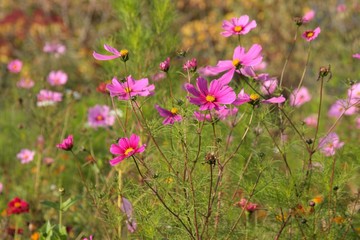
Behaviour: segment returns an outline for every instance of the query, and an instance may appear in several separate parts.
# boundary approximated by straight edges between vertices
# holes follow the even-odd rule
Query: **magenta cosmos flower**
[[[303,33],[302,36],[305,40],[309,42],[312,41],[317,38],[317,37],[321,31],[320,27],[315,28],[317,29],[312,30],[308,30]]]
[[[161,116],[165,118],[163,122],[164,125],[171,125],[175,123],[176,122],[180,122],[182,119],[181,115],[178,114],[178,109],[174,107],[170,110],[165,109],[160,107],[159,105],[155,105],[156,110],[157,110],[160,115]]]
[[[193,97],[189,97],[189,101],[193,104],[200,106],[200,110],[209,110],[213,109],[218,110],[222,107],[223,104],[230,104],[236,99],[236,95],[232,88],[226,85],[222,84],[219,80],[215,80],[211,81],[209,88],[207,81],[203,78],[199,77],[196,84],[197,86],[197,90],[193,85],[188,83],[185,85],[185,89],[191,94],[193,95]]]
[[[353,54],[352,57],[355,58],[360,59],[360,53],[355,53],[357,54]]]
[[[257,65],[262,62],[262,57],[260,54],[262,50],[261,46],[255,43],[249,50],[248,52],[245,52],[245,48],[239,46],[235,48],[233,55],[233,60],[225,60],[219,61],[215,67],[210,67],[210,70],[214,73],[218,74],[227,71],[224,75],[218,79],[224,85],[229,83],[232,79],[235,71],[244,75],[248,76],[253,74],[248,72],[253,72],[250,68]]]
[[[183,66],[183,70],[186,71],[195,72],[197,68],[197,60],[198,59],[194,58],[190,60],[188,60],[186,61]]]
[[[241,105],[245,103],[249,103],[253,105],[258,105],[261,101],[261,103],[270,104],[282,103],[286,101],[286,100],[282,95],[278,97],[274,97],[267,99],[260,100],[260,96],[257,94],[250,94],[250,95],[244,92],[244,89],[242,89],[238,95],[237,99],[233,102],[233,105]]]
[[[146,144],[143,144],[143,145],[139,147],[140,137],[134,134],[133,134],[128,138],[120,138],[118,142],[118,144],[112,144],[110,148],[110,152],[115,155],[120,155],[110,160],[110,165],[114,166],[116,165],[125,159],[137,153],[140,153],[144,151],[146,147]]]
[[[220,34],[223,35],[225,37],[229,37],[233,35],[243,35],[247,34],[250,30],[255,28],[257,25],[255,20],[251,20],[253,21],[249,22],[249,17],[248,15],[244,15],[239,18],[232,18],[231,21],[223,21],[222,28],[226,31],[224,31]]]
[[[61,102],[62,100],[62,93],[50,91],[51,90],[40,90],[39,94],[37,96],[37,106],[41,107],[44,106],[48,106],[53,105],[57,102]]]
[[[114,124],[115,120],[115,116],[110,113],[110,109],[108,106],[104,105],[96,105],[93,107],[88,109],[88,122],[89,126],[93,128],[102,127],[106,127],[111,126]]]
[[[118,58],[120,58],[125,61],[126,60],[128,59],[128,50],[124,49],[123,49],[119,51],[116,49],[106,44],[104,44],[104,49],[110,53],[112,54],[110,55],[105,55],[97,53],[94,50],[93,55],[93,57],[98,60],[103,61],[110,60]]]
[[[320,139],[318,147],[322,153],[326,156],[331,156],[335,155],[336,149],[337,149],[341,148],[344,144],[344,142],[340,142],[338,135],[336,133],[332,132],[333,133],[329,133],[326,137]]]
[[[67,151],[71,151],[73,147],[73,135],[69,135],[68,137],[64,139],[61,143],[56,145],[57,148]]]
[[[310,101],[311,100],[311,96],[307,88],[306,87],[302,87],[299,89],[296,88],[290,95],[289,104],[292,106],[299,107],[305,103]]]
[[[111,97],[117,96],[119,100],[128,100],[133,97],[136,96],[147,96],[152,95],[155,88],[154,84],[149,85],[148,79],[146,78],[138,80],[133,79],[131,75],[129,76],[128,76],[124,82],[119,82],[115,77],[112,79],[112,83],[107,85],[107,89],[110,93]]]
[[[57,86],[64,85],[67,81],[68,79],[68,75],[64,72],[60,70],[58,71],[51,71],[48,76],[47,79],[48,83],[52,86]]]
[[[29,162],[33,161],[35,153],[35,151],[32,151],[28,149],[23,149],[17,154],[17,158],[21,161],[22,164],[30,163]]]
[[[35,84],[33,80],[27,77],[26,78],[22,78],[18,81],[16,85],[17,85],[17,87],[21,88],[28,89],[32,88],[34,85]]]
[[[7,68],[10,72],[15,73],[19,73],[21,71],[23,64],[21,60],[17,59],[10,61],[7,66]]]

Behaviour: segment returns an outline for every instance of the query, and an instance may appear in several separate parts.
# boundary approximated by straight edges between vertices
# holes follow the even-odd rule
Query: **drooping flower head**
[[[326,156],[331,156],[335,155],[336,149],[337,149],[341,148],[344,144],[344,142],[340,142],[339,138],[337,134],[333,132],[330,132],[326,137],[319,139],[319,143],[318,147],[322,153]]]
[[[170,67],[170,59],[169,57],[164,61],[159,64],[159,66],[160,70],[164,72],[168,72],[168,71]]]
[[[258,104],[260,103],[271,104],[282,103],[286,101],[286,100],[282,95],[278,97],[274,97],[267,99],[262,99],[261,101],[261,97],[257,94],[246,94],[243,88],[239,93],[236,99],[233,103],[233,105],[237,106],[245,103],[249,103],[254,106],[260,105]]]
[[[302,87],[299,89],[294,89],[294,90],[290,95],[289,104],[292,106],[299,107],[305,103],[310,101],[311,100],[311,96],[307,88],[306,87]]]
[[[317,38],[319,34],[321,31],[320,27],[315,28],[317,29],[312,30],[308,30],[303,33],[302,36],[305,40],[309,42],[312,41]]]
[[[186,61],[183,66],[184,71],[186,71],[195,72],[197,68],[197,60],[198,59],[194,58],[190,60],[188,60]]]
[[[61,102],[62,100],[62,93],[50,91],[51,90],[43,90],[45,89],[41,90],[37,96],[37,106],[42,107],[42,106],[46,106],[55,105],[56,102]]]
[[[61,143],[56,145],[57,148],[67,151],[71,151],[73,147],[73,135],[69,135],[68,137],[64,139]]]
[[[117,144],[112,144],[110,148],[110,152],[115,155],[119,155],[111,160],[110,161],[110,165],[113,166],[117,165],[119,163],[125,159],[132,156],[137,153],[140,153],[144,151],[146,147],[146,143],[140,146],[139,147],[140,137],[134,134],[133,134],[128,138],[121,138],[119,139]]]
[[[249,17],[248,15],[244,15],[239,18],[233,18],[229,21],[224,20],[222,26],[222,28],[226,31],[224,31],[220,34],[224,36],[225,37],[229,37],[233,35],[243,35],[247,34],[250,30],[254,29],[257,25],[255,20],[253,20],[249,22]]]
[[[34,82],[31,78],[27,77],[23,78],[22,78],[17,82],[16,86],[17,84],[17,87],[27,89],[29,89],[33,87],[35,83]]]
[[[131,75],[125,78],[127,79],[123,82],[119,82],[115,77],[112,79],[112,83],[107,85],[107,88],[110,93],[111,97],[117,96],[119,100],[128,100],[135,96],[147,96],[152,95],[155,88],[154,84],[149,85],[148,79],[146,78],[138,80],[133,79]]]
[[[89,126],[94,128],[101,127],[106,127],[111,126],[114,124],[115,120],[115,116],[111,114],[110,113],[110,109],[108,106],[104,105],[96,105],[93,107],[88,109],[88,122]]]
[[[103,61],[110,60],[118,58],[122,58],[120,59],[125,62],[126,61],[128,60],[128,50],[124,49],[123,49],[119,51],[116,49],[106,44],[104,44],[104,49],[112,54],[110,55],[105,55],[97,53],[94,50],[93,55],[93,57],[98,60]]]
[[[218,79],[224,85],[229,83],[232,79],[234,75],[235,71],[244,75],[249,76],[255,75],[252,70],[251,67],[258,65],[262,62],[262,57],[260,54],[262,50],[261,46],[255,43],[249,50],[248,52],[245,52],[245,48],[239,46],[235,48],[233,55],[233,60],[223,60],[219,61],[215,67],[208,67],[212,72],[218,74],[226,71],[226,73]]]
[[[8,204],[7,209],[7,215],[18,214],[25,213],[29,212],[29,204],[25,201],[17,197],[13,198]]]
[[[34,151],[27,149],[23,149],[17,154],[17,158],[21,161],[22,164],[30,163],[29,162],[33,161],[34,155],[35,155],[35,151]]]
[[[52,86],[57,86],[64,85],[67,81],[68,79],[68,75],[64,72],[60,70],[58,71],[51,71],[48,76],[47,79],[48,83]]]
[[[10,61],[7,66],[7,69],[12,73],[19,73],[21,71],[23,64],[21,60],[17,59]]]
[[[189,101],[193,104],[200,106],[200,110],[209,110],[213,109],[218,110],[225,104],[230,104],[236,99],[236,95],[232,88],[228,86],[223,84],[218,80],[214,80],[210,82],[210,86],[208,87],[207,79],[206,81],[203,77],[199,77],[196,84],[197,88],[195,88],[192,84],[186,83],[185,88],[189,93],[193,95],[193,97],[189,97]]]
[[[165,109],[160,107],[159,105],[155,105],[156,110],[157,110],[160,115],[161,116],[165,118],[163,122],[164,125],[171,125],[175,123],[176,122],[180,122],[182,119],[181,115],[178,114],[178,109],[174,107],[170,110]]]
[[[340,117],[342,114],[347,115],[352,115],[356,113],[357,112],[357,108],[355,103],[359,101],[360,100],[341,99],[339,100],[337,100],[334,104],[330,106],[330,108],[328,112],[328,116],[333,117]]]

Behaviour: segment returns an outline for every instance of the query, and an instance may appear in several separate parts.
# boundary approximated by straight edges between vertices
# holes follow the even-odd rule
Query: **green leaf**
[[[44,201],[40,203],[51,208],[58,210],[60,210],[59,206],[59,202]]]
[[[76,204],[74,203],[80,199],[78,198],[70,198],[68,199],[60,205],[62,206],[59,208],[63,211],[65,211],[74,204]]]

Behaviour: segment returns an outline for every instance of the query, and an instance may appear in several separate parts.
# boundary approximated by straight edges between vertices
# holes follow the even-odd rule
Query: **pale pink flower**
[[[355,53],[357,54],[353,54],[352,57],[355,58],[360,59],[360,53]]]
[[[60,70],[58,71],[51,71],[48,76],[47,79],[48,83],[52,86],[57,86],[64,85],[67,81],[68,79],[68,75],[64,72]]]
[[[261,70],[265,70],[267,67],[267,62],[263,61],[261,63],[252,67],[253,70],[256,71]]]
[[[302,17],[302,21],[303,23],[307,23],[312,20],[315,16],[315,11],[313,10],[309,10],[311,11],[306,12],[304,16]]]
[[[110,161],[110,165],[113,166],[117,165],[119,163],[125,159],[130,157],[137,153],[140,153],[144,151],[146,147],[146,144],[139,146],[140,141],[140,137],[134,134],[133,134],[128,138],[121,138],[118,140],[118,144],[112,144],[110,148],[110,152],[115,155],[119,155],[111,160]]]
[[[15,73],[19,73],[21,71],[23,64],[21,60],[17,59],[10,61],[7,66],[7,68],[10,72]]]
[[[308,30],[303,33],[302,36],[305,40],[309,42],[312,41],[317,38],[319,34],[321,31],[320,27],[315,28],[317,29],[312,30]]]
[[[16,85],[18,86],[16,87],[22,88],[29,89],[33,87],[35,83],[33,80],[27,77],[26,78],[22,78],[18,81]]]
[[[110,109],[108,106],[104,105],[96,105],[93,107],[88,109],[88,122],[89,126],[93,128],[104,127],[108,127],[113,125],[115,121],[115,116],[111,114]]]
[[[337,149],[341,148],[344,144],[344,142],[340,142],[339,138],[337,134],[333,132],[332,132],[323,138],[319,139],[319,143],[318,147],[322,153],[326,156],[331,156],[335,155],[336,149]]]
[[[160,70],[164,72],[168,72],[168,71],[170,67],[170,59],[169,57],[164,61],[159,64],[159,66]]]
[[[303,120],[306,125],[310,127],[315,127],[317,126],[318,118],[317,120],[317,116],[318,115],[315,114],[311,115],[307,117]]]
[[[294,89],[294,90],[290,95],[289,104],[292,106],[299,107],[305,103],[310,101],[311,100],[311,96],[307,88],[306,87],[302,87],[299,89]]]
[[[30,163],[29,162],[33,161],[34,155],[35,155],[35,151],[34,151],[27,149],[23,149],[17,154],[17,158],[21,161],[22,164]]]
[[[342,114],[347,115],[352,115],[356,113],[357,109],[356,105],[354,104],[354,100],[350,101],[349,99],[341,99],[343,100],[338,100],[332,105],[331,106],[328,112],[328,116],[333,117],[340,117]]]
[[[155,105],[156,110],[157,110],[160,115],[161,116],[165,118],[163,122],[161,122],[165,125],[171,125],[175,123],[175,122],[179,122],[182,120],[182,116],[178,114],[178,109],[174,107],[169,110],[162,108],[158,105]]]
[[[197,68],[197,60],[198,59],[194,58],[193,59],[186,61],[183,66],[183,70],[193,72],[195,72]]]
[[[256,78],[256,79],[261,81],[261,85],[260,89],[263,94],[267,95],[271,95],[276,89],[278,85],[278,80],[274,77],[270,77],[269,74],[265,73],[263,74],[259,74]]]
[[[254,212],[258,207],[258,205],[247,200],[248,199],[242,198],[239,202],[235,203],[235,205],[240,207],[248,211],[249,212]]]
[[[166,78],[166,73],[164,72],[158,72],[151,76],[151,80],[155,82],[157,82],[165,78]]]
[[[43,90],[45,89],[41,90],[37,96],[37,106],[41,107],[44,106],[48,106],[53,105],[57,102],[61,102],[62,100],[62,93],[50,91],[51,90]]]
[[[54,163],[54,159],[50,157],[44,157],[43,159],[43,163],[48,166],[50,166]]]
[[[64,54],[66,51],[66,46],[60,43],[52,43],[46,42],[43,48],[43,51],[47,53],[53,53],[57,58],[60,55]]]
[[[204,113],[196,111],[193,114],[193,115],[199,122],[206,121],[211,122],[212,120],[212,118],[210,114],[208,113]]]
[[[338,4],[336,8],[336,9],[338,13],[345,12],[347,8],[345,4]]]
[[[248,15],[244,15],[239,18],[233,18],[229,21],[224,20],[222,26],[222,28],[226,31],[224,31],[220,34],[224,36],[225,37],[229,37],[233,35],[243,35],[247,34],[250,30],[254,29],[257,25],[255,20],[253,20],[249,22],[249,17]]]
[[[3,192],[3,183],[0,182],[0,194],[4,193]]]
[[[359,101],[360,104],[360,83],[355,83],[357,84],[353,84],[348,91],[348,97],[349,101]]]
[[[57,148],[67,151],[71,151],[73,147],[74,142],[73,141],[73,135],[69,135],[67,138],[63,139],[63,141],[59,144],[56,145]]]
[[[202,77],[208,77],[215,76],[219,73],[213,71],[212,69],[214,68],[210,66],[206,66],[204,67],[199,68],[197,72],[198,72],[198,74]]]

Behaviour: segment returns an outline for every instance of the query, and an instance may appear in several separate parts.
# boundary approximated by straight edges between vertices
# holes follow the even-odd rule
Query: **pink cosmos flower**
[[[35,155],[35,151],[32,151],[28,149],[23,149],[17,154],[17,158],[21,161],[22,164],[30,163],[29,162],[33,161],[34,155]]]
[[[156,110],[157,110],[160,115],[161,116],[165,118],[163,122],[164,125],[171,125],[175,123],[175,122],[179,122],[183,119],[182,118],[179,114],[178,116],[178,109],[174,107],[170,110],[165,109],[160,107],[159,105],[155,105]]]
[[[312,30],[308,30],[303,33],[302,36],[305,40],[309,42],[312,41],[317,38],[317,37],[321,31],[320,27],[315,28],[317,29]]]
[[[104,44],[104,49],[112,54],[110,55],[105,55],[97,53],[94,50],[93,55],[93,57],[98,60],[103,61],[110,60],[118,58],[120,58],[125,61],[126,60],[128,59],[128,50],[123,49],[123,50],[118,51],[118,50],[106,44]]]
[[[89,238],[83,238],[83,240],[93,240],[93,236],[91,235],[90,234]]]
[[[247,199],[243,198],[238,202],[234,204],[248,211],[249,212],[253,212],[257,209],[258,205],[254,203],[248,201]]]
[[[128,138],[120,138],[118,142],[118,144],[112,144],[110,148],[110,152],[115,155],[120,155],[110,160],[110,165],[113,166],[117,165],[119,163],[125,159],[137,153],[140,153],[144,151],[146,147],[146,144],[143,144],[143,145],[139,147],[140,137],[134,134],[133,134]]]
[[[351,101],[360,101],[360,83],[355,83],[357,84],[353,84],[348,91],[348,99]]]
[[[222,84],[219,80],[215,80],[211,81],[209,88],[207,81],[203,78],[199,77],[196,84],[197,86],[197,90],[193,85],[189,83],[185,84],[185,89],[195,97],[189,97],[189,101],[193,104],[200,106],[200,110],[209,110],[213,109],[218,110],[222,107],[222,104],[230,104],[236,99],[236,95],[232,88],[226,85]]]
[[[278,85],[278,80],[274,77],[270,77],[269,74],[265,73],[263,74],[259,74],[256,78],[256,79],[261,81],[261,85],[260,89],[263,94],[267,95],[271,95],[276,89]]]
[[[353,54],[352,57],[355,58],[360,59],[360,53],[355,53],[357,54]]]
[[[338,4],[336,8],[336,9],[338,13],[345,12],[347,8],[345,4]]]
[[[39,94],[37,96],[37,106],[41,107],[44,106],[48,106],[53,105],[57,102],[61,102],[62,100],[62,93],[50,91],[51,90],[40,90]]]
[[[233,105],[241,105],[245,103],[249,103],[253,105],[257,105],[261,102],[262,103],[269,104],[282,103],[286,101],[286,100],[282,95],[278,97],[274,97],[267,99],[260,100],[260,96],[257,94],[253,94],[249,95],[243,91],[245,90],[243,88],[238,95],[238,96],[234,102],[233,101]]]
[[[56,57],[65,53],[66,51],[66,46],[62,44],[58,43],[52,43],[46,42],[43,48],[43,52],[50,53],[54,53]]]
[[[57,86],[64,85],[67,81],[68,79],[68,75],[64,72],[60,70],[58,71],[51,71],[48,76],[47,79],[48,83],[52,86]]]
[[[133,233],[135,232],[137,228],[137,224],[133,217],[133,207],[129,200],[123,197],[122,198],[122,202],[123,204],[121,206],[121,211],[125,213],[127,217],[126,222],[128,231],[131,233]]]
[[[315,16],[315,11],[313,10],[309,10],[311,11],[306,12],[304,16],[302,17],[302,21],[303,23],[307,23],[312,20]]]
[[[33,87],[35,83],[34,82],[33,80],[27,77],[26,78],[22,78],[18,81],[16,85],[18,86],[16,87],[22,88],[29,89]]]
[[[73,135],[69,135],[68,137],[64,139],[61,143],[56,145],[57,148],[67,151],[71,151],[73,147]]]
[[[115,116],[110,113],[110,109],[108,106],[104,105],[96,105],[93,107],[88,109],[88,122],[89,126],[93,128],[102,127],[106,127],[111,126],[114,124],[115,120]]]
[[[336,149],[337,149],[341,148],[344,144],[344,142],[340,142],[339,138],[337,134],[333,132],[332,132],[323,138],[319,139],[319,143],[318,147],[322,153],[326,156],[331,156],[335,155]]]
[[[243,35],[247,34],[250,30],[254,29],[257,25],[255,20],[251,20],[253,21],[249,22],[249,17],[248,15],[244,15],[239,18],[232,18],[231,21],[223,21],[222,27],[225,31],[220,34],[224,36],[225,37],[229,37],[233,35]]]
[[[3,183],[0,182],[0,194],[4,193],[3,192]]]
[[[289,104],[292,106],[299,107],[305,103],[310,101],[311,100],[311,96],[307,88],[306,87],[302,87],[299,89],[294,89],[294,90],[290,95],[290,100]]]
[[[159,64],[159,66],[160,70],[164,72],[168,72],[168,71],[170,67],[170,59],[169,57],[164,61]]]
[[[315,114],[313,114],[307,117],[303,120],[306,125],[310,127],[316,127],[317,125],[317,121],[318,123],[317,115]]]
[[[15,73],[19,73],[21,71],[23,64],[21,60],[17,59],[10,61],[7,66],[7,68],[10,72]]]
[[[183,66],[183,70],[186,71],[195,72],[197,68],[197,60],[198,59],[194,58],[193,59],[186,61]]]
[[[138,80],[133,79],[131,75],[125,78],[127,79],[123,82],[119,82],[115,77],[112,79],[112,83],[107,85],[107,89],[110,93],[111,97],[117,96],[119,100],[128,100],[133,97],[136,96],[147,96],[152,95],[155,88],[154,84],[149,85],[148,80],[149,79],[145,78]]]
[[[218,79],[224,85],[229,83],[232,79],[235,71],[244,75],[248,76],[255,75],[252,70],[251,67],[258,65],[262,62],[262,56],[260,55],[262,48],[259,44],[254,44],[249,50],[248,52],[245,52],[245,48],[239,46],[235,48],[233,55],[233,60],[225,60],[219,61],[215,67],[211,67],[210,70],[217,74],[227,71],[224,75]]]
[[[164,72],[159,72],[151,76],[152,81],[157,82],[165,78],[166,77],[166,73]]]
[[[328,112],[328,116],[333,117],[340,117],[342,114],[347,115],[352,115],[356,113],[357,109],[355,102],[357,100],[341,99],[343,100],[338,100],[332,105],[331,106]]]

